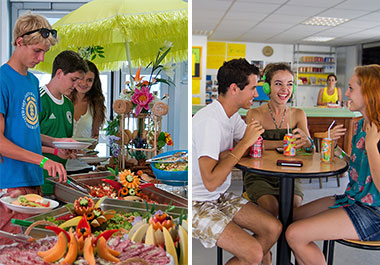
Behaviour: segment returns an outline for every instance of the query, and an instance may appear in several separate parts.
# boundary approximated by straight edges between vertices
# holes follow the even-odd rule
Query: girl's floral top
[[[354,131],[354,135],[352,141],[352,150],[348,173],[349,175],[349,182],[346,188],[345,192],[345,196],[343,199],[337,200],[335,204],[332,208],[341,207],[341,206],[345,207],[351,205],[352,205],[356,202],[360,202],[366,205],[375,206],[380,206],[380,195],[379,191],[376,187],[372,179],[368,160],[367,153],[365,149],[365,141],[366,133],[362,130],[364,119],[361,119],[355,126]]]

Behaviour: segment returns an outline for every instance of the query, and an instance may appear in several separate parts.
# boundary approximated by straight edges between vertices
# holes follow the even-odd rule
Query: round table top
[[[272,176],[302,178],[323,177],[332,176],[343,173],[348,170],[348,165],[346,161],[335,157],[332,162],[323,162],[320,158],[320,153],[315,153],[303,155],[297,155],[293,157],[289,157],[279,153],[274,150],[264,150],[262,158],[257,158],[245,157],[240,160],[236,166],[242,170],[260,174]],[[299,160],[303,162],[303,167],[277,166],[277,160],[282,160],[295,161]]]

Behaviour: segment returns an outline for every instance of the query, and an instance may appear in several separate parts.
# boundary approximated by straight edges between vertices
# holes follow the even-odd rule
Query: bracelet
[[[58,149],[56,147],[54,150],[54,154],[56,157],[58,153]]]
[[[238,157],[231,152],[228,153],[232,156],[238,161],[240,160]]]
[[[343,158],[347,155],[346,154],[341,148],[338,147],[340,146],[336,146],[334,150],[334,156],[335,154],[338,158],[343,159],[345,159]]]
[[[307,136],[308,141],[312,144],[311,145],[310,147],[306,147],[305,150],[307,152],[311,152],[314,148],[314,141],[311,137]]]
[[[40,167],[43,168],[44,165],[48,159],[47,157],[44,157],[40,163]]]

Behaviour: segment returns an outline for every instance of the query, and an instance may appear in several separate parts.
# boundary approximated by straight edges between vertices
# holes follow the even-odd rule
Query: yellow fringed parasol
[[[119,70],[129,60],[129,66],[147,65],[156,58],[158,49],[166,42],[172,42],[173,46],[170,52],[172,57],[165,60],[183,61],[187,59],[188,41],[188,4],[181,0],[93,0],[70,13],[58,21],[52,27],[58,31],[59,42],[45,54],[45,61],[38,64],[35,70],[51,73],[53,60],[60,52],[67,49],[76,51],[80,48],[92,46],[104,46],[104,58],[97,56],[93,61],[101,71]]]

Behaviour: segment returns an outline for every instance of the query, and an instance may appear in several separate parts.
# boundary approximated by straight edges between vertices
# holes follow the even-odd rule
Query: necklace
[[[269,103],[267,105],[272,119],[275,125],[276,129],[282,128],[281,127],[282,125],[285,117],[286,111],[286,105],[283,113],[282,119],[279,126],[278,126],[276,121],[274,117],[271,109]]]

